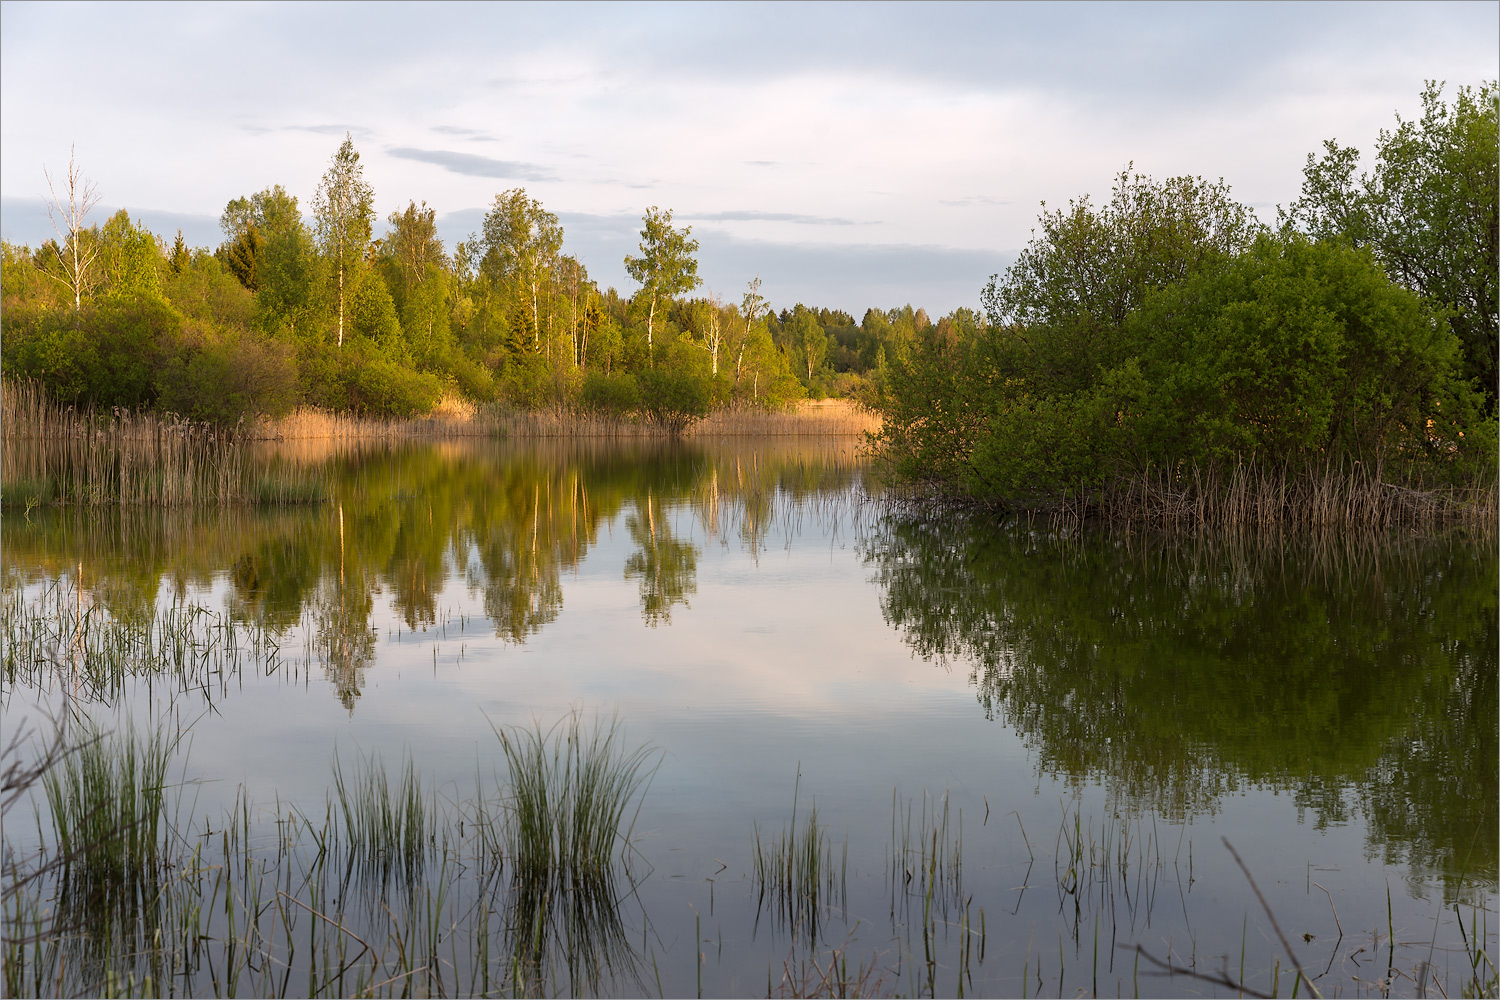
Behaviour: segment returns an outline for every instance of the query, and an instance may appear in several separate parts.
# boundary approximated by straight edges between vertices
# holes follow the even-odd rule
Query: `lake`
[[[29,883],[30,914],[84,914],[49,953],[7,950],[7,983],[73,992],[712,995],[1233,995],[1237,989],[1292,995],[1299,965],[1321,995],[1441,995],[1493,988],[1500,825],[1497,562],[1494,540],[1452,535],[1121,534],[1014,523],[880,500],[854,438],[677,443],[467,441],[358,448],[304,443],[266,450],[257,462],[326,483],[328,502],[280,509],[41,508],[4,514],[5,732],[47,731],[46,713],[90,717],[106,732],[160,732],[170,741],[165,874],[85,905],[65,873]],[[617,748],[648,748],[619,828],[630,836],[603,871],[537,889],[493,842],[512,784],[499,734],[595,734],[613,724]],[[381,773],[398,785],[409,762],[426,820],[409,864],[380,849],[361,855],[339,790]],[[23,864],[51,828],[46,799],[37,791],[5,815],[6,846]]]

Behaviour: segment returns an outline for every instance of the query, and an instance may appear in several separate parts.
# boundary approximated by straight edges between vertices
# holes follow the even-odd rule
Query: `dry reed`
[[[492,405],[480,406],[451,397],[441,401],[430,414],[406,418],[383,418],[331,412],[312,407],[304,406],[281,418],[261,418],[247,430],[251,438],[276,441],[318,439],[359,440],[421,439],[498,436],[508,431],[506,410]]]
[[[731,406],[716,411],[692,428],[693,437],[743,436],[858,436],[879,431],[882,417],[851,400],[829,399],[818,401],[804,401],[792,409],[781,411],[753,407]]]
[[[247,464],[235,432],[171,416],[134,412],[121,408],[103,412],[84,411],[52,401],[37,383],[6,380],[0,392],[0,430],[5,444],[0,462],[0,481],[8,485],[4,498],[7,505],[25,503],[28,507],[55,499],[84,505],[140,503],[162,505],[232,502],[243,498]]]
[[[1067,506],[1059,513],[1067,521],[1093,515],[1114,526],[1139,525],[1170,529],[1192,527],[1311,529],[1357,527],[1381,530],[1399,526],[1427,530],[1448,526],[1462,526],[1494,532],[1499,494],[1494,482],[1481,486],[1427,489],[1384,482],[1381,477],[1334,466],[1299,473],[1284,469],[1267,470],[1241,463],[1229,469],[1192,469],[1167,472],[1155,470],[1115,483],[1096,498]]]

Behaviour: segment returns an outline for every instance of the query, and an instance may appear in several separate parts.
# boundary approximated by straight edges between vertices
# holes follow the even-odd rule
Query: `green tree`
[[[1342,237],[1357,247],[1368,247],[1393,279],[1449,310],[1449,321],[1465,350],[1465,377],[1477,380],[1494,409],[1500,347],[1500,309],[1497,305],[1497,274],[1500,268],[1500,98],[1494,80],[1478,88],[1460,87],[1451,105],[1442,99],[1442,84],[1429,81],[1422,94],[1423,114],[1418,122],[1398,118],[1395,130],[1379,132],[1373,172],[1357,174],[1361,155],[1356,148],[1327,140],[1321,159],[1309,153],[1300,197],[1282,214],[1282,222],[1319,238]]]
[[[1262,227],[1249,207],[1233,200],[1228,184],[1183,176],[1157,182],[1128,168],[1117,176],[1109,204],[1096,209],[1087,195],[1069,203],[1067,210],[1044,211],[1039,220],[1040,229],[1003,277],[993,276],[981,296],[991,324],[1013,328],[1031,360],[1033,389],[1040,394],[1077,390],[1087,383],[1098,364],[1113,352],[1114,333],[1148,292],[1183,280],[1203,268],[1246,249]]]
[[[162,294],[162,271],[166,269],[166,262],[154,235],[131,221],[126,211],[122,209],[108,220],[99,232],[99,277],[103,294],[122,296],[127,298],[144,297],[160,298]]]
[[[828,339],[814,312],[799,302],[784,330],[788,346],[800,363],[799,368],[806,372],[806,385],[812,389],[815,376],[822,364],[827,352]]]
[[[541,323],[540,311],[542,284],[549,279],[563,241],[563,230],[556,216],[543,209],[540,202],[527,196],[523,187],[498,194],[483,223],[483,255],[479,268],[495,285],[507,280],[524,290],[530,309],[531,350],[540,349]]]
[[[672,211],[651,206],[643,217],[643,228],[640,232],[640,257],[625,256],[624,264],[630,277],[642,286],[641,293],[648,299],[647,322],[647,350],[653,349],[654,321],[659,303],[690,291],[700,284],[695,256],[699,248],[698,241],[690,238],[691,227],[685,227],[680,231],[672,226]]]
[[[324,252],[337,276],[338,327],[337,344],[342,347],[344,340],[346,274],[359,268],[370,241],[374,217],[372,188],[364,181],[358,153],[353,146],[351,136],[346,132],[346,138],[335,154],[321,181],[314,204],[318,235]]]

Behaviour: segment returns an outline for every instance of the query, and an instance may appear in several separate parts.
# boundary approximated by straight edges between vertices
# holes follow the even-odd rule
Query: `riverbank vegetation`
[[[947,325],[892,362],[879,399],[882,453],[896,478],[946,497],[1010,511],[1047,511],[1158,523],[1421,523],[1461,518],[1494,524],[1496,455],[1496,88],[1490,84],[1444,103],[1437,85],[1424,92],[1424,117],[1381,135],[1373,174],[1354,177],[1358,152],[1329,143],[1323,160],[1310,157],[1301,196],[1270,229],[1222,183],[1181,176],[1161,181],[1123,170],[1104,206],[1083,197],[1041,215],[1035,236],[1009,271],[993,278],[984,292],[985,319]]]
[[[358,153],[346,137],[313,196],[311,219],[280,184],[230,201],[219,219],[225,240],[216,249],[194,248],[149,231],[122,210],[100,225],[88,220],[99,194],[72,162],[56,199],[57,237],[37,248],[4,243],[0,359],[9,378],[35,379],[58,404],[96,412],[121,407],[229,427],[283,419],[303,407],[328,415],[408,420],[433,415],[450,424],[455,413],[485,411],[561,414],[583,425],[600,421],[657,427],[674,434],[721,408],[781,411],[802,398],[866,397],[886,357],[900,355],[932,323],[920,308],[869,309],[859,323],[849,313],[800,305],[774,310],[762,295],[758,277],[733,297],[704,287],[697,273],[698,241],[664,209],[647,209],[636,252],[624,255],[627,272],[640,286],[632,295],[600,286],[566,246],[559,218],[520,188],[497,193],[479,230],[450,248],[438,237],[436,210],[414,201],[379,225]]]

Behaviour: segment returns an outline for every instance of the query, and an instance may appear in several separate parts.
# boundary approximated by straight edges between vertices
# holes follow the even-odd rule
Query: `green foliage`
[[[1389,464],[1411,473],[1471,473],[1484,466],[1494,434],[1481,415],[1479,398],[1458,379],[1459,344],[1447,325],[1413,294],[1391,283],[1369,256],[1337,242],[1312,243],[1295,236],[1283,239],[1264,238],[1231,265],[1160,293],[1130,319],[1128,340],[1138,348],[1149,391],[1139,404],[1138,445],[1157,464],[1222,461],[1234,456],[1265,465],[1304,465],[1333,458],[1370,467],[1378,476]]]
[[[1442,85],[1429,81],[1423,92],[1421,121],[1398,120],[1394,131],[1380,131],[1372,173],[1357,173],[1360,151],[1328,140],[1321,160],[1309,153],[1300,197],[1282,215],[1282,222],[1321,239],[1338,237],[1370,250],[1393,279],[1443,308],[1464,349],[1463,378],[1476,380],[1494,408],[1500,333],[1496,286],[1500,263],[1500,96],[1493,80],[1477,88],[1460,87],[1450,105],[1442,99]]]
[[[167,264],[155,237],[148,231],[131,222],[127,212],[121,209],[105,223],[99,234],[99,265],[101,272],[100,293],[125,298],[160,298],[162,294],[162,272],[167,269]]]
[[[42,310],[18,310],[5,316],[3,356],[8,375],[39,380],[58,401],[104,408],[121,406],[133,409],[152,406],[156,399],[155,374],[162,360],[176,350],[182,322],[178,313],[160,299],[111,297],[87,304],[76,314]]]
[[[611,416],[620,417],[638,410],[641,405],[641,394],[635,376],[627,373],[614,373],[590,372],[584,377],[580,390],[579,401],[586,410]]]
[[[290,347],[249,329],[204,335],[201,341],[166,359],[157,375],[158,409],[229,427],[259,415],[281,417],[291,410],[301,397]]]
[[[643,217],[643,228],[640,233],[640,257],[625,256],[623,264],[632,279],[641,284],[641,294],[647,301],[647,348],[654,347],[654,324],[658,304],[664,300],[670,300],[697,287],[702,281],[697,275],[698,241],[690,238],[691,226],[678,231],[672,224],[672,211],[651,206]]]
[[[666,368],[653,368],[641,371],[637,376],[640,395],[640,408],[650,419],[667,428],[674,434],[680,434],[690,425],[709,413],[712,390],[710,380],[699,374]]]
[[[301,345],[295,356],[303,398],[313,405],[340,411],[345,410],[374,416],[409,417],[429,412],[443,396],[445,387],[441,378],[431,374],[414,372],[384,357],[373,342],[363,337],[351,340],[342,348],[322,342],[308,342]]]
[[[1481,402],[1458,378],[1459,344],[1437,315],[1412,293],[1392,283],[1368,254],[1338,243],[1262,233],[1246,246],[1233,245],[1250,233],[1247,216],[1220,188],[1178,180],[1161,187],[1123,178],[1111,210],[1096,216],[1083,201],[1043,219],[1044,231],[1004,282],[993,281],[986,294],[992,324],[981,330],[973,316],[947,318],[905,359],[889,363],[879,397],[884,453],[895,473],[1007,507],[1043,507],[1099,491],[1155,469],[1235,466],[1310,472],[1332,466],[1429,485],[1470,481],[1494,468],[1495,426],[1481,417]]]
[[[1150,291],[1181,281],[1246,249],[1261,228],[1250,208],[1234,201],[1226,184],[1179,176],[1160,183],[1126,169],[1117,177],[1109,204],[1096,210],[1087,196],[1069,203],[1068,209],[1042,213],[1039,231],[1003,278],[993,276],[981,296],[991,324],[1025,329],[1015,344],[1030,356],[1032,390],[1042,395],[1083,389],[1098,364],[1114,365],[1123,359],[1115,344],[1115,333]]]

